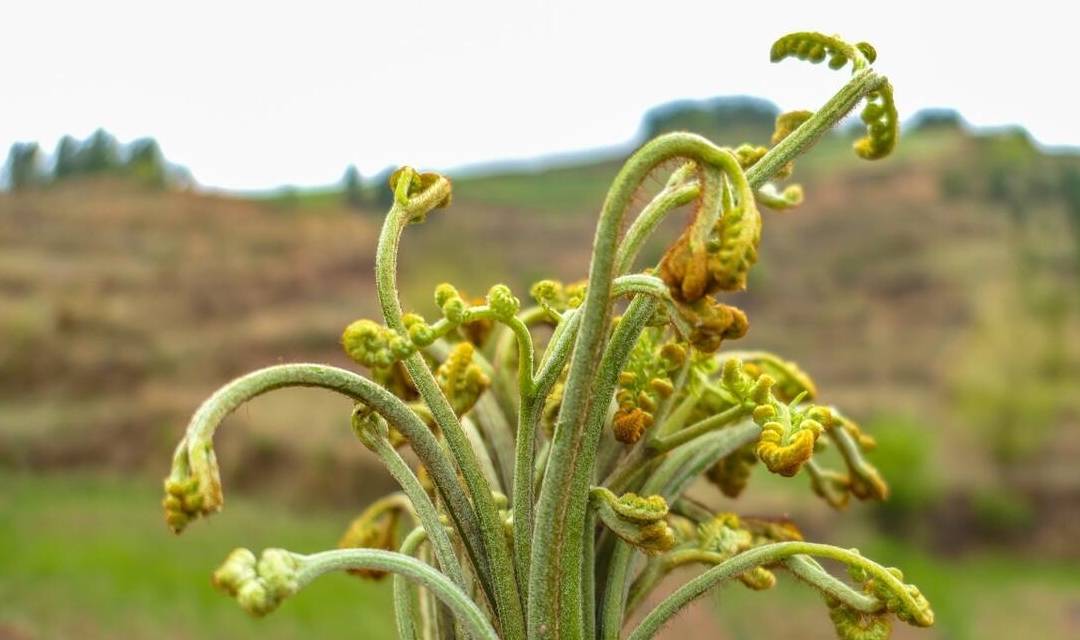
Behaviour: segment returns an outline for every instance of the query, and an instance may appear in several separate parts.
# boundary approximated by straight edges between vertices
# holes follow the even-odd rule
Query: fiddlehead
[[[660,275],[669,286],[675,299],[690,304],[719,291],[736,291],[745,288],[748,272],[756,261],[761,231],[761,219],[752,190],[743,171],[740,159],[725,150],[723,170],[707,167],[700,172],[701,194],[691,223],[661,259]]]
[[[668,550],[675,544],[675,534],[666,521],[669,506],[661,496],[640,496],[631,492],[618,497],[604,487],[593,487],[590,494],[592,506],[605,526],[623,540],[647,553],[653,554]]]
[[[778,192],[773,184],[769,183],[758,189],[755,193],[758,203],[768,208],[779,211],[788,210],[797,207],[802,204],[804,197],[802,186],[796,184],[788,185],[782,192]]]
[[[586,285],[585,281],[568,284],[564,284],[560,281],[548,279],[536,282],[530,289],[530,295],[549,315],[554,320],[558,320],[567,310],[578,308],[584,300]]]
[[[654,414],[661,399],[670,397],[674,392],[673,376],[683,365],[687,357],[686,346],[674,341],[661,342],[661,330],[651,329],[642,333],[630,354],[628,365],[619,375],[618,388],[615,399],[618,407],[612,422],[615,439],[626,444],[636,443],[654,420]]]
[[[373,503],[360,515],[352,521],[338,542],[338,548],[359,548],[380,549],[388,551],[396,550],[398,546],[396,536],[402,516],[413,512],[403,494],[387,496]],[[359,577],[378,580],[388,575],[385,571],[361,568],[347,571]]]
[[[851,61],[854,73],[865,69],[876,60],[876,50],[865,41],[852,45],[836,37],[813,32],[800,32],[787,35],[777,40],[771,49],[771,61],[777,62],[792,56],[815,63],[828,59],[830,68],[839,69]],[[860,116],[867,128],[867,135],[854,142],[854,151],[863,159],[874,160],[887,156],[895,147],[899,134],[899,122],[891,85],[884,79],[877,87],[866,95],[866,103]]]
[[[181,533],[194,518],[210,515],[220,510],[224,501],[219,471],[212,443],[204,441],[193,447],[189,447],[186,438],[180,442],[174,457],[173,470],[164,482],[165,496],[162,503],[165,513],[165,521],[174,533]]]
[[[816,64],[828,59],[828,66],[833,69],[841,69],[851,60],[854,72],[862,69],[875,61],[877,52],[867,43],[850,44],[835,36],[830,36],[816,32],[796,32],[784,36],[773,43],[770,53],[771,62],[779,62],[788,57],[794,57]]]
[[[815,407],[808,410],[802,410],[793,405],[776,404],[764,405],[755,410],[754,419],[762,428],[762,435],[757,447],[758,456],[770,470],[784,476],[794,476],[811,457],[818,437],[824,429],[823,424],[831,421],[832,417],[826,409]]]
[[[877,599],[876,611],[892,613],[899,619],[913,625],[923,627],[933,625],[934,615],[927,601],[915,587],[902,582],[902,574],[865,559],[854,550],[847,550],[832,546],[798,541],[790,541],[767,544],[744,551],[722,562],[684,585],[657,606],[629,636],[627,640],[645,640],[654,636],[660,626],[694,599],[724,580],[730,579],[755,566],[768,565],[801,555],[817,556],[842,562],[853,570],[853,579],[862,582],[859,578],[866,576],[863,588]],[[854,629],[845,623],[845,631]],[[859,624],[865,628],[872,626]]]
[[[298,591],[300,587],[298,578],[300,563],[294,555],[282,549],[266,549],[258,559],[249,549],[239,548],[231,552],[219,569],[214,572],[212,582],[216,588],[233,597],[243,609],[254,616],[261,617],[276,609],[284,600]]]
[[[831,424],[832,416],[827,409],[820,407],[800,407],[799,402],[809,393],[805,390],[786,404],[772,391],[777,381],[771,376],[762,372],[756,377],[747,372],[741,360],[731,358],[724,362],[721,380],[723,393],[736,402],[753,404],[752,416],[755,422],[762,427],[762,435],[756,447],[756,453],[769,470],[784,476],[793,476],[812,455],[819,436],[824,430],[824,424]]]
[[[880,159],[888,155],[894,149],[899,133],[899,120],[893,97],[892,85],[886,81],[881,87],[867,96],[867,102],[859,116],[867,128],[867,135],[854,142],[854,149],[860,157],[870,160]]]
[[[464,415],[475,405],[480,396],[490,386],[491,381],[473,361],[473,357],[475,348],[471,342],[461,342],[455,345],[446,361],[436,370],[436,378],[440,387],[458,416]]]
[[[445,576],[426,564],[400,553],[369,549],[343,549],[307,555],[296,554],[283,549],[267,549],[258,560],[252,552],[246,549],[237,549],[230,554],[220,569],[215,573],[214,582],[223,591],[236,598],[243,608],[254,615],[260,616],[270,612],[291,596],[322,575],[333,571],[366,570],[393,573],[426,588],[451,609],[468,634],[478,640],[500,640],[498,635],[480,608],[458,587]]]
[[[827,598],[826,603],[829,609],[829,616],[834,626],[837,636],[841,640],[887,640],[891,637],[892,629],[891,618],[884,612],[869,613],[860,611],[851,607],[836,599]]]

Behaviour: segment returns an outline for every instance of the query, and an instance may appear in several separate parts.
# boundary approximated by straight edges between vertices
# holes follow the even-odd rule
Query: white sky
[[[157,138],[169,160],[187,166],[202,185],[235,190],[336,182],[350,162],[369,175],[392,163],[442,169],[475,163],[586,149],[630,140],[647,108],[676,99],[747,93],[769,99],[783,108],[815,108],[843,82],[838,73],[793,61],[771,66],[767,50],[776,37],[793,30],[818,30],[872,43],[880,53],[877,67],[892,78],[902,117],[928,105],[953,107],[975,125],[1024,124],[1043,144],[1079,145],[1076,3],[1070,1],[1005,3],[898,2],[747,1],[593,2],[327,2],[312,0],[285,2],[106,0],[61,2],[3,0],[0,21],[0,153],[15,140],[37,140],[50,153],[65,132],[82,138],[102,126],[126,142],[145,135]]]

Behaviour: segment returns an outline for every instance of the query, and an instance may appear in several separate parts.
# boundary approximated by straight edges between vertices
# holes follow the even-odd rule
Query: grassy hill
[[[350,209],[330,190],[309,198],[259,200],[149,190],[114,180],[67,182],[48,189],[0,195],[0,293],[5,311],[0,320],[0,457],[16,465],[156,467],[163,451],[198,400],[228,377],[263,364],[302,358],[346,364],[337,346],[338,331],[351,320],[373,313],[372,254],[381,212]],[[1058,334],[1067,373],[1075,373],[1077,228],[1071,225],[1058,177],[1079,158],[1043,154],[1019,131],[974,136],[953,123],[933,120],[905,136],[895,156],[878,164],[858,161],[843,134],[827,138],[798,164],[795,178],[805,185],[808,203],[794,213],[767,213],[761,260],[749,291],[732,297],[751,314],[752,330],[745,343],[782,352],[806,365],[835,400],[866,416],[876,412],[930,415],[950,434],[965,432],[956,408],[960,369],[1003,369],[992,352],[1004,326],[1037,315],[1032,335]],[[432,286],[447,279],[476,294],[503,280],[522,294],[535,279],[552,276],[571,280],[585,276],[596,213],[620,160],[609,155],[578,165],[455,179],[455,205],[407,232],[402,257],[402,286],[408,305],[430,312]],[[258,445],[244,455],[299,456],[273,443],[294,428],[313,433],[305,453],[340,464],[340,415],[331,400],[325,409],[291,411],[292,399],[278,406],[260,400],[236,431],[251,430]],[[645,118],[647,132],[691,125],[723,142],[763,141],[763,123],[773,116],[766,103],[717,101],[663,106]],[[642,265],[655,261],[683,221],[678,213],[645,252]],[[1056,300],[1059,311],[1048,310],[1032,296]]]

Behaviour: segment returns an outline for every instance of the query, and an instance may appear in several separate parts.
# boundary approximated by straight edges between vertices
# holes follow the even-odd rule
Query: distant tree
[[[21,190],[41,184],[44,178],[40,165],[40,150],[37,142],[16,143],[11,147],[5,168],[8,184],[12,191]]]
[[[134,178],[143,184],[156,188],[163,188],[166,184],[167,176],[165,160],[157,142],[151,138],[144,138],[135,141],[131,144],[129,154],[124,168],[126,174]]]
[[[1067,215],[1077,241],[1078,249],[1078,259],[1080,259],[1080,169],[1074,166],[1068,166],[1062,171],[1060,190],[1061,196],[1064,203]]]
[[[54,180],[62,180],[80,173],[79,158],[78,156],[80,144],[76,139],[69,135],[65,135],[60,141],[57,147],[55,155],[56,157],[53,172],[53,176]]]
[[[710,137],[737,132],[748,137],[763,136],[767,138],[772,131],[775,119],[779,112],[778,108],[770,102],[750,97],[733,96],[712,98],[707,100],[683,100],[664,104],[649,110],[643,118],[642,129],[645,138],[651,138],[666,132],[684,130],[702,134]]]
[[[114,137],[103,129],[98,129],[81,146],[77,155],[77,161],[80,171],[88,174],[109,172],[119,167],[120,163],[120,156],[118,143]]]
[[[1073,166],[1068,166],[1063,170],[1061,178],[1061,194],[1071,219],[1080,228],[1080,170]]]
[[[953,109],[933,108],[918,111],[911,119],[911,129],[918,131],[936,129],[961,129],[965,127],[965,122],[960,114]]]
[[[343,179],[343,188],[345,201],[347,205],[353,208],[362,208],[364,204],[364,197],[362,189],[362,180],[359,172],[355,165],[350,165],[346,170]]]
[[[389,178],[395,169],[392,167],[388,167],[374,177],[373,181],[375,192],[375,204],[378,208],[383,210],[388,209],[393,205],[394,199],[394,195],[389,186]]]

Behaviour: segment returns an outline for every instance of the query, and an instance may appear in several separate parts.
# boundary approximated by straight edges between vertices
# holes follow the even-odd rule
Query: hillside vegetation
[[[343,199],[248,200],[183,191],[159,191],[108,178],[67,181],[50,188],[0,195],[0,294],[4,303],[0,357],[0,456],[20,466],[89,465],[152,466],[198,399],[230,376],[265,363],[309,358],[344,363],[336,343],[341,327],[373,309],[372,253],[381,213],[348,208]],[[1057,374],[1076,376],[1077,237],[1061,181],[1078,158],[1041,154],[1020,131],[974,136],[940,117],[907,134],[891,161],[859,166],[841,135],[825,140],[797,167],[795,179],[807,188],[807,204],[793,213],[768,215],[757,283],[734,301],[748,310],[753,325],[746,346],[768,348],[794,357],[840,395],[835,400],[862,410],[934,416],[932,429],[960,437],[965,416],[952,412],[966,383],[965,370],[1004,369],[1008,326],[1031,320],[1022,351],[1050,333],[1062,343]],[[457,179],[454,206],[411,231],[405,243],[403,286],[409,302],[427,311],[433,283],[448,279],[477,294],[495,280],[506,280],[521,294],[538,277],[583,278],[595,216],[619,158],[599,158],[585,165]],[[648,134],[688,126],[720,141],[761,141],[772,113],[758,101],[718,101],[664,106],[645,119]],[[275,456],[273,430],[299,428],[327,434],[321,455],[334,456],[336,407],[290,414],[288,407],[269,406],[250,426],[270,424],[261,454]],[[645,258],[654,261],[681,221],[674,220]],[[1076,426],[1075,410],[1052,421]]]

